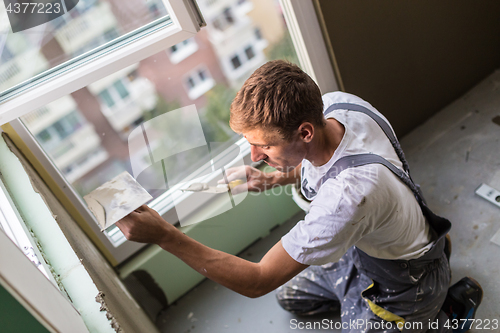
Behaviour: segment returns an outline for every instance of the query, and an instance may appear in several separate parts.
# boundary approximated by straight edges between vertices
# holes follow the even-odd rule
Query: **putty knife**
[[[244,181],[239,179],[229,182],[229,184],[220,184],[216,186],[210,186],[206,183],[193,183],[186,188],[180,190],[185,191],[197,192],[214,193],[225,193],[229,191],[231,189],[236,186],[244,183]]]
[[[83,197],[91,211],[97,219],[102,232],[127,215],[153,198],[129,173],[125,171],[102,185]]]

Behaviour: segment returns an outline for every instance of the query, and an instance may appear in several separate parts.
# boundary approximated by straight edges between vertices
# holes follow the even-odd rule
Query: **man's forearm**
[[[267,290],[266,285],[270,285],[261,274],[260,265],[243,259],[208,247],[179,232],[172,234],[170,238],[159,245],[165,250],[176,256],[201,274],[222,285],[245,296],[252,297],[258,297],[274,289],[274,288]]]
[[[285,250],[280,241],[271,248],[257,264],[235,256],[208,247],[188,237],[174,226],[167,222],[155,211],[144,204],[116,223],[127,239],[139,242],[157,244],[183,261],[201,274],[243,295],[250,297],[259,297],[273,290],[284,283],[307,267],[293,259]]]

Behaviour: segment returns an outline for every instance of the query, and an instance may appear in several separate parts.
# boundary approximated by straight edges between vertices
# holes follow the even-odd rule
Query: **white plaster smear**
[[[500,228],[491,239],[490,241],[499,246],[500,246]]]
[[[89,208],[97,219],[102,231],[106,229],[133,211],[153,198],[129,173],[125,171],[114,178],[110,181],[105,183],[84,197]]]

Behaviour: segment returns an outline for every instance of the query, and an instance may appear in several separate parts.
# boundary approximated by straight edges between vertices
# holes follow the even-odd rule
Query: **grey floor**
[[[490,320],[500,320],[500,287],[499,283],[500,261],[500,246],[490,241],[494,234],[500,230],[500,208],[475,195],[475,190],[482,182],[500,190],[500,125],[494,122],[494,118],[500,116],[500,71],[497,71],[474,88],[401,140],[402,145],[410,165],[413,179],[421,185],[427,201],[434,212],[451,220],[453,224],[451,234],[453,249],[451,259],[453,283],[465,276],[472,276],[482,284],[485,295],[476,317],[483,320],[483,326]],[[321,323],[325,319],[334,323],[340,320],[337,314],[322,315],[311,318],[300,318],[288,313],[280,308],[273,293],[257,299],[248,299],[206,279],[164,312],[159,319],[161,331],[170,333],[199,332],[226,332],[239,333],[270,332],[277,333],[298,331],[293,324],[295,320],[304,324]],[[302,216],[297,216],[272,232],[270,236],[257,242],[241,254],[243,258],[257,262],[273,244],[295,224]],[[306,332],[324,332],[324,329],[311,329]],[[500,332],[500,328],[493,331],[491,323],[489,332]],[[482,332],[486,330],[474,329],[470,332]],[[335,329],[330,332],[341,332]]]

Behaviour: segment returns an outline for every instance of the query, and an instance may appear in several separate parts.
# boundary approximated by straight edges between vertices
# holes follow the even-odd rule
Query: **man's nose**
[[[257,162],[266,158],[267,156],[264,154],[262,152],[259,147],[258,147],[251,145],[251,158],[253,162]]]

